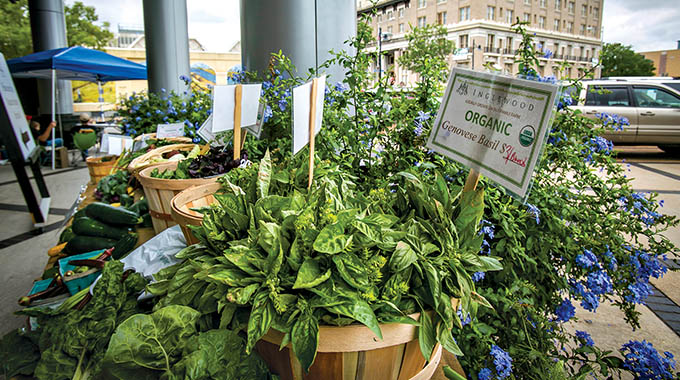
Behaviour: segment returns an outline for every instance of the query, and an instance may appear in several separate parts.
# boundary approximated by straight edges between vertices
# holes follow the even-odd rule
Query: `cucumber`
[[[86,206],[85,211],[87,216],[105,223],[110,224],[130,225],[130,226],[138,224],[142,222],[139,214],[121,207],[116,207],[100,202],[96,202]]]
[[[65,228],[60,235],[59,240],[60,244],[68,241],[75,236],[75,234],[72,230],[72,227],[68,226],[70,227]]]
[[[120,239],[129,234],[127,228],[123,228],[111,226],[94,219],[87,217],[83,217],[73,221],[72,227],[73,231],[76,235],[80,235],[97,237],[101,237],[113,239]]]
[[[122,258],[132,251],[136,245],[138,239],[138,235],[134,233],[130,233],[116,242],[114,249],[111,256],[114,260],[118,260]]]
[[[111,248],[115,245],[117,241],[112,239],[98,237],[75,235],[68,243],[65,249],[68,253],[72,254],[76,254],[89,252],[98,250]]]
[[[78,219],[78,218],[86,216],[84,207],[83,209],[78,210],[73,216],[73,220]]]

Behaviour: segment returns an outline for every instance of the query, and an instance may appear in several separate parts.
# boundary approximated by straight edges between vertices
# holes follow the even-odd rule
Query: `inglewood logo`
[[[534,143],[536,133],[534,128],[530,125],[526,125],[520,130],[519,137],[519,141],[522,146],[527,147]]]

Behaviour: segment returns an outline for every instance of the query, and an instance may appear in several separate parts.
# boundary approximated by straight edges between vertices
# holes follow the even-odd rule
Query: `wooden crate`
[[[174,197],[183,190],[194,186],[218,182],[216,177],[212,178],[186,179],[163,179],[151,177],[151,172],[156,168],[161,171],[168,170],[175,170],[177,165],[176,161],[162,163],[147,167],[138,173],[138,178],[143,188],[144,194],[148,201],[150,212],[155,233],[157,234],[165,229],[178,224],[172,219],[171,212],[171,202]]]
[[[68,149],[65,147],[58,147],[55,151],[55,167],[58,168],[66,168],[70,166],[70,162],[69,158]]]
[[[215,202],[214,194],[221,189],[221,185],[217,182],[206,184],[192,187],[182,191],[175,196],[171,202],[171,214],[173,219],[181,228],[186,240],[189,245],[199,243],[198,239],[194,236],[188,225],[200,226],[203,218],[203,214],[190,209],[208,206]]]

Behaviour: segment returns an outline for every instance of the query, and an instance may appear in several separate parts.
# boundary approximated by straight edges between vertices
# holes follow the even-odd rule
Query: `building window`
[[[568,4],[568,10],[569,14],[574,14],[574,11],[575,3],[572,1],[571,0]]]
[[[487,6],[487,19],[490,20],[494,20],[495,18],[495,7],[491,6]]]
[[[506,50],[507,50],[509,54],[513,54],[513,50],[512,52],[513,46],[513,38],[511,37],[506,37]]]
[[[494,42],[495,41],[494,38],[495,37],[493,34],[489,34],[487,37],[487,46],[489,50],[493,49],[495,45]]]
[[[523,16],[524,16],[523,21],[525,22],[529,22],[531,21],[530,14],[528,13],[524,13]]]
[[[437,0],[438,5],[439,4],[444,3],[448,0]]]
[[[539,27],[543,29],[545,29],[545,19],[547,19],[543,16],[539,16]]]
[[[506,22],[512,24],[513,22],[514,14],[513,10],[506,10]]]
[[[426,25],[426,16],[422,16],[417,18],[417,23],[418,27],[425,27]]]
[[[387,33],[391,35],[392,33],[393,35],[393,28],[392,26],[388,26],[387,29]]]
[[[467,6],[459,9],[459,21],[465,21],[470,19],[470,8],[471,7]]]
[[[382,14],[378,14],[377,19],[378,23],[382,22]]]
[[[404,33],[405,31],[405,27],[404,23],[400,23],[399,26],[399,31],[400,33]]]
[[[585,4],[581,6],[581,16],[586,17],[587,15],[587,4],[586,6]]]
[[[446,25],[447,23],[447,12],[445,11],[443,12],[439,12],[437,15],[437,21],[439,25]]]
[[[529,5],[531,5],[531,0],[524,0],[524,4],[527,5],[531,6]]]
[[[559,31],[560,29],[560,21],[559,19],[555,19],[554,22],[554,31]]]
[[[593,17],[596,19],[600,18],[599,17],[599,8],[596,7],[595,6],[593,14],[594,13]]]
[[[586,30],[586,26],[585,24],[581,24],[580,27],[580,33],[581,35],[585,35]]]
[[[540,0],[540,7],[542,8],[546,8],[546,0]]]
[[[399,18],[403,18],[404,16],[404,9],[403,7],[398,9],[398,16]]]
[[[468,46],[468,35],[460,35],[459,38],[459,47],[462,48],[467,48]]]
[[[555,0],[555,9],[556,11],[560,11],[561,9],[561,0]]]
[[[387,19],[390,20],[394,20],[394,12],[391,10],[387,12]]]
[[[573,33],[573,22],[568,22],[567,25],[567,33]]]
[[[425,8],[427,4],[427,0],[418,0],[418,8]]]

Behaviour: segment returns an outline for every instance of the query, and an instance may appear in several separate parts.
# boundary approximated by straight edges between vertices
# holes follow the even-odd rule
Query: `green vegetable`
[[[128,233],[117,242],[115,244],[114,249],[111,256],[114,260],[119,260],[124,257],[133,250],[137,243],[138,239],[138,235],[135,233]]]
[[[379,323],[395,322],[418,323],[405,316],[421,311],[419,340],[423,355],[428,359],[437,343],[459,355],[460,351],[450,330],[460,323],[451,302],[452,297],[458,298],[463,311],[474,314],[479,306],[489,306],[488,302],[476,293],[470,275],[476,271],[500,270],[500,262],[491,255],[478,260],[481,243],[478,233],[483,207],[483,191],[451,193],[446,186],[434,189],[425,182],[433,180],[418,173],[400,173],[394,177],[395,192],[377,191],[369,196],[356,194],[353,180],[338,168],[319,163],[312,189],[307,189],[306,176],[290,171],[291,163],[273,166],[267,153],[256,172],[244,170],[248,177],[238,177],[242,187],[231,182],[231,173],[221,179],[223,192],[215,195],[217,203],[203,210],[202,226],[191,228],[202,244],[179,253],[178,258],[188,259],[160,276],[148,291],[162,297],[156,306],[185,305],[205,313],[220,313],[220,327],[244,328],[248,336],[245,352],[250,352],[258,340],[272,328],[285,334],[304,370],[308,370],[315,360],[320,324],[342,325],[360,323],[368,327],[378,340],[383,338]]]
[[[76,235],[73,231],[71,226],[69,226],[64,229],[60,235],[59,240],[60,244],[68,241]],[[74,217],[74,222],[78,219]]]
[[[142,220],[138,214],[121,207],[115,207],[104,203],[96,202],[88,205],[85,208],[86,215],[92,218],[108,224],[133,225],[139,224]]]
[[[132,379],[156,379],[160,378],[179,379],[211,379],[238,380],[242,379],[265,380],[270,379],[266,365],[257,354],[245,354],[244,341],[235,332],[228,330],[212,330],[198,334],[197,326],[201,313],[188,307],[175,305],[162,308],[149,315],[138,314],[131,317],[117,327],[111,339],[104,358],[104,374],[110,378],[123,380]]]
[[[112,226],[88,217],[83,217],[73,221],[72,227],[73,231],[76,235],[92,236],[97,237],[103,237],[113,239],[120,239],[129,234],[128,228],[121,228]]]
[[[148,213],[149,211],[147,198],[143,198],[126,208],[129,210],[143,216],[143,215]]]
[[[85,210],[85,208],[83,208],[79,210],[73,215],[73,220],[77,219],[81,217],[87,216]]]
[[[113,247],[117,241],[112,239],[99,237],[77,235],[69,241],[65,248],[66,252],[72,254],[76,254],[89,252],[97,250],[106,249]]]
[[[124,206],[128,206],[133,203],[133,199],[128,194],[128,188],[134,179],[127,170],[120,170],[104,177],[100,180],[94,193],[96,199],[108,203],[120,202]]]
[[[141,227],[145,227],[148,228],[153,227],[152,220],[150,213],[147,213],[142,216],[142,218],[143,220],[141,224]]]
[[[58,273],[59,275],[59,270],[58,266],[54,266],[44,271],[41,277],[43,280],[47,279],[51,279],[55,277]]]
[[[38,334],[30,332],[26,333],[21,330],[13,330],[5,335],[0,341],[0,375],[4,375],[5,379],[10,379],[18,375],[23,375],[28,376],[32,375],[40,358],[40,352],[38,346]]]
[[[20,365],[27,370],[23,372],[29,375],[31,365],[35,368],[32,375],[39,379],[52,379],[56,380],[69,379],[101,378],[101,363],[115,327],[132,315],[141,312],[137,305],[137,297],[146,284],[141,275],[132,272],[123,282],[123,264],[118,261],[111,261],[106,263],[101,276],[93,290],[92,299],[80,310],[72,308],[88,293],[87,289],[68,299],[63,306],[56,309],[35,307],[22,310],[19,314],[36,317],[39,327],[36,333],[40,338],[33,341],[40,343],[32,345],[28,341],[14,343],[10,356],[1,351],[4,346],[0,343],[0,362],[6,358],[11,365]],[[32,349],[39,349],[39,355],[30,354]]]

